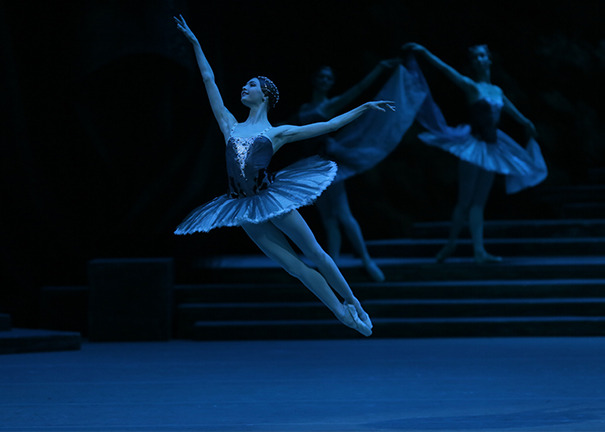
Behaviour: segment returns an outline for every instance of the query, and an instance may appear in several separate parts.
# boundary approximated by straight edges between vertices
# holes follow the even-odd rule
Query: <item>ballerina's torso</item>
[[[503,105],[503,93],[501,89],[495,85],[484,83],[480,83],[476,86],[478,91],[476,97],[470,101],[470,122],[472,133],[475,137],[480,139],[489,143],[493,143],[497,142],[497,131]]]
[[[226,142],[226,161],[229,184],[230,196],[234,198],[239,198],[256,195],[268,187],[273,180],[273,175],[266,170],[274,153],[272,141],[266,134],[270,127],[261,132],[249,137],[239,136],[232,131],[231,135]]]

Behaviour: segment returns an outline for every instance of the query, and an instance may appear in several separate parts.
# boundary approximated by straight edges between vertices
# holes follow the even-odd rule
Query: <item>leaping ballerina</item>
[[[329,186],[337,172],[336,164],[316,156],[299,161],[276,173],[267,172],[267,167],[274,153],[286,144],[333,132],[356,119],[368,110],[396,110],[391,101],[371,101],[327,121],[300,126],[284,125],[273,127],[268,120],[268,111],[275,106],[279,99],[278,89],[270,79],[263,76],[253,77],[242,87],[241,101],[249,110],[248,118],[240,124],[224,105],[211,68],[196,37],[182,17],[174,17],[177,27],[192,44],[212,110],[226,143],[226,160],[229,185],[229,192],[193,210],[177,228],[175,234],[188,234],[207,231],[221,226],[241,226],[256,245],[269,257],[277,262],[289,273],[298,279],[325,304],[342,323],[366,336],[372,335],[372,322],[331,257],[322,249],[297,209],[311,203]],[[306,265],[290,245],[289,238],[315,266],[317,270]],[[343,303],[336,294],[343,298]]]

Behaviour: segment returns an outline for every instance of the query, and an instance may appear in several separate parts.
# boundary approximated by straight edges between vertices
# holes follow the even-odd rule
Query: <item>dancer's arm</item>
[[[222,97],[216,84],[214,74],[210,65],[204,54],[196,37],[190,29],[182,16],[180,18],[174,17],[177,27],[192,44],[207,94],[213,113],[224,136],[228,136],[233,125],[236,121],[233,115],[228,111],[224,105]]]
[[[407,43],[402,46],[403,51],[408,50],[420,55],[426,59],[429,63],[442,72],[468,95],[477,91],[475,82],[471,79],[460,73],[433,54],[423,46],[415,43]]]
[[[509,114],[526,128],[528,134],[532,137],[536,137],[537,133],[536,129],[533,123],[521,113],[507,97],[503,95],[503,110]]]
[[[341,94],[332,98],[326,103],[325,112],[328,117],[332,117],[344,109],[356,99],[385,71],[394,67],[402,61],[398,58],[395,59],[383,60],[370,71],[363,79],[348,90]]]
[[[386,108],[395,111],[394,101],[371,101],[325,122],[314,123],[302,126],[285,125],[276,127],[271,131],[270,136],[273,143],[273,148],[275,152],[286,143],[308,139],[324,134],[333,132],[350,123],[359,117],[366,111],[372,109],[386,112]]]

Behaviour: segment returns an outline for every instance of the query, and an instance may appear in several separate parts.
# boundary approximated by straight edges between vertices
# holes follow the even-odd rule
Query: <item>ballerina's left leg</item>
[[[497,262],[501,261],[501,258],[490,254],[485,250],[483,232],[484,234],[484,209],[492,187],[495,176],[495,173],[481,169],[480,168],[475,181],[472,201],[469,210],[469,227],[473,244],[474,254],[474,258],[477,263]]]
[[[359,319],[355,306],[342,304],[324,278],[320,273],[306,265],[292,248],[283,233],[270,221],[258,224],[243,224],[242,226],[248,235],[267,256],[275,260],[290,274],[298,279],[326,305],[341,322],[367,336],[371,334],[370,327]]]
[[[348,284],[332,258],[323,250],[315,238],[312,232],[298,211],[295,210],[271,220],[274,225],[296,244],[303,254],[313,262],[330,286],[344,298],[346,302],[354,306],[359,316],[366,325],[371,328],[372,324],[368,315],[363,309],[359,301],[354,295]]]

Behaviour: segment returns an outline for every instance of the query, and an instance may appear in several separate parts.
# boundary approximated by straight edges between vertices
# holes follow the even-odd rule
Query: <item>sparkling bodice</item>
[[[270,139],[262,133],[253,137],[244,138],[232,136],[228,139],[226,147],[226,155],[227,171],[229,182],[230,195],[235,198],[248,196],[256,194],[265,189],[273,180],[273,176],[267,172],[267,167],[273,155],[273,147]]]

